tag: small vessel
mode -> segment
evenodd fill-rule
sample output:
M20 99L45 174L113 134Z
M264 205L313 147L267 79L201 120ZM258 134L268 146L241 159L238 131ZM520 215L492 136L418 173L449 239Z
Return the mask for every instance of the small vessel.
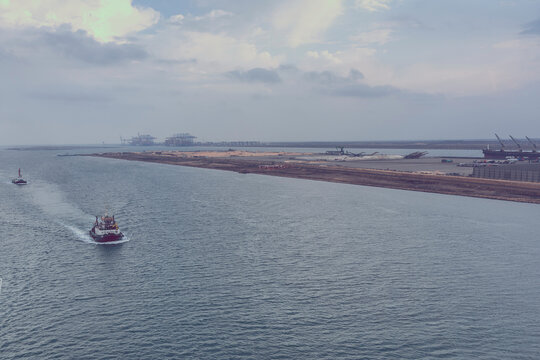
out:
M114 215L112 217L105 214L105 216L102 216L100 221L97 216L93 227L89 232L91 237L97 242L108 242L117 241L123 238L124 236L122 232L120 232L118 225L115 220Z
M12 183L14 184L21 185L26 185L27 183L27 181L23 179L21 174L21 170L19 167L18 173L18 177L14 179L12 179Z

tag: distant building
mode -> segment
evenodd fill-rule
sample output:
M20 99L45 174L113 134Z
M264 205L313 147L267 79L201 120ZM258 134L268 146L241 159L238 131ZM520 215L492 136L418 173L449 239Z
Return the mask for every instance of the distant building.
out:
M155 141L155 137L146 134L142 135L138 134L138 136L134 137L132 137L130 141L129 139L129 143L130 145L139 146L151 146L155 144L154 139Z
M499 165L476 167L473 170L473 177L517 181L540 182L540 164L512 164L508 165Z
M167 138L166 139L164 143L167 146L190 146L194 144L194 140L196 137L191 135L188 133L179 133Z

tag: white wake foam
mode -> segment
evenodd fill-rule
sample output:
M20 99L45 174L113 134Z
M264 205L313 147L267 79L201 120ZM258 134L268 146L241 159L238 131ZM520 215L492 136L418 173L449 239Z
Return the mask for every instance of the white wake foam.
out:
M83 230L71 225L68 225L61 223L60 224L70 230L77 238L79 240L86 243L95 243L91 236L90 237L89 233Z
M87 231L81 229L71 225L68 225L61 223L60 224L65 227L71 231L76 235L77 239L85 243L99 245L106 245L111 244L109 245L121 244L130 241L130 240L124 233L124 237L121 240L102 243L103 242L98 242L94 241L94 240Z
M58 185L38 180L28 187L29 191L25 194L33 204L39 208L55 222L69 230L75 235L76 240L81 241L85 243L102 245L107 244L120 244L131 240L126 236L122 239L118 241L103 243L96 242L90 235L88 231L93 223L94 216L86 213L74 204L68 201L65 194ZM88 226L88 230L84 230L77 226L87 222Z
M30 188L28 186L28 194L30 201L39 207L45 213L55 218L64 219L72 219L91 218L91 216L85 213L79 208L67 201L64 193L57 185L41 181L35 181Z

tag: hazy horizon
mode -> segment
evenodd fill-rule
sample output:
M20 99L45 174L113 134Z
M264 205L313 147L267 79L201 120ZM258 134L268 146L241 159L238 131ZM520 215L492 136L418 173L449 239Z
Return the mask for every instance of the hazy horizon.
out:
M161 140L175 133L189 132L200 141L259 141L264 142L355 141L491 139L494 132L504 136L540 138L540 67L540 2L528 1L472 1L381 0L175 1L136 0L96 1L74 0L67 4L58 0L0 2L0 73L2 77L0 117L0 145L115 144L138 133L150 134Z
M251 140L220 140L203 142L195 140L193 144L187 146L242 146L249 147L258 146L262 147L267 146L272 147L281 144L286 147L305 147L320 148L340 146L361 148L363 144L370 148L375 148L373 145L379 144L381 149L387 145L394 149L396 144L403 143L404 148L411 148L412 145L418 144L420 149L420 144L425 143L428 147L436 145L444 145L438 143L444 143L448 146L457 145L470 145L472 149L476 149L478 143L483 143L484 146L498 145L496 138L490 139L485 139L410 139L406 140L402 139L376 140L365 141L359 140L314 140L292 141L260 141L255 139ZM19 147L24 148L51 147L109 147L128 146L147 147L144 145L131 145L128 143L113 142L109 143L103 142L97 143L44 143L22 144L0 144L0 148L15 148ZM526 150L533 147L526 138L518 137L514 137L520 144ZM512 148L516 147L512 140L505 137L501 139L507 147ZM165 138L156 138L154 146L165 146L164 142ZM540 138L529 138L536 144L540 143ZM234 143L243 143L253 142L255 144L239 145ZM436 149L440 147L432 147L432 149Z

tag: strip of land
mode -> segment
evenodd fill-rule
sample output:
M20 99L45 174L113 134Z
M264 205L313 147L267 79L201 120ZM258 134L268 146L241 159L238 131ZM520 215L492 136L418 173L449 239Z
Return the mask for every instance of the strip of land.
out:
M123 152L94 154L90 156L136 161L141 161L231 171L247 174L256 174L314 180L426 192L532 203L540 203L540 183L473 178L466 176L454 176L402 171L365 168L361 165L355 166L342 166L338 163L326 162L308 162L294 160L306 154L297 153L225 152L178 152L174 151L162 152Z

